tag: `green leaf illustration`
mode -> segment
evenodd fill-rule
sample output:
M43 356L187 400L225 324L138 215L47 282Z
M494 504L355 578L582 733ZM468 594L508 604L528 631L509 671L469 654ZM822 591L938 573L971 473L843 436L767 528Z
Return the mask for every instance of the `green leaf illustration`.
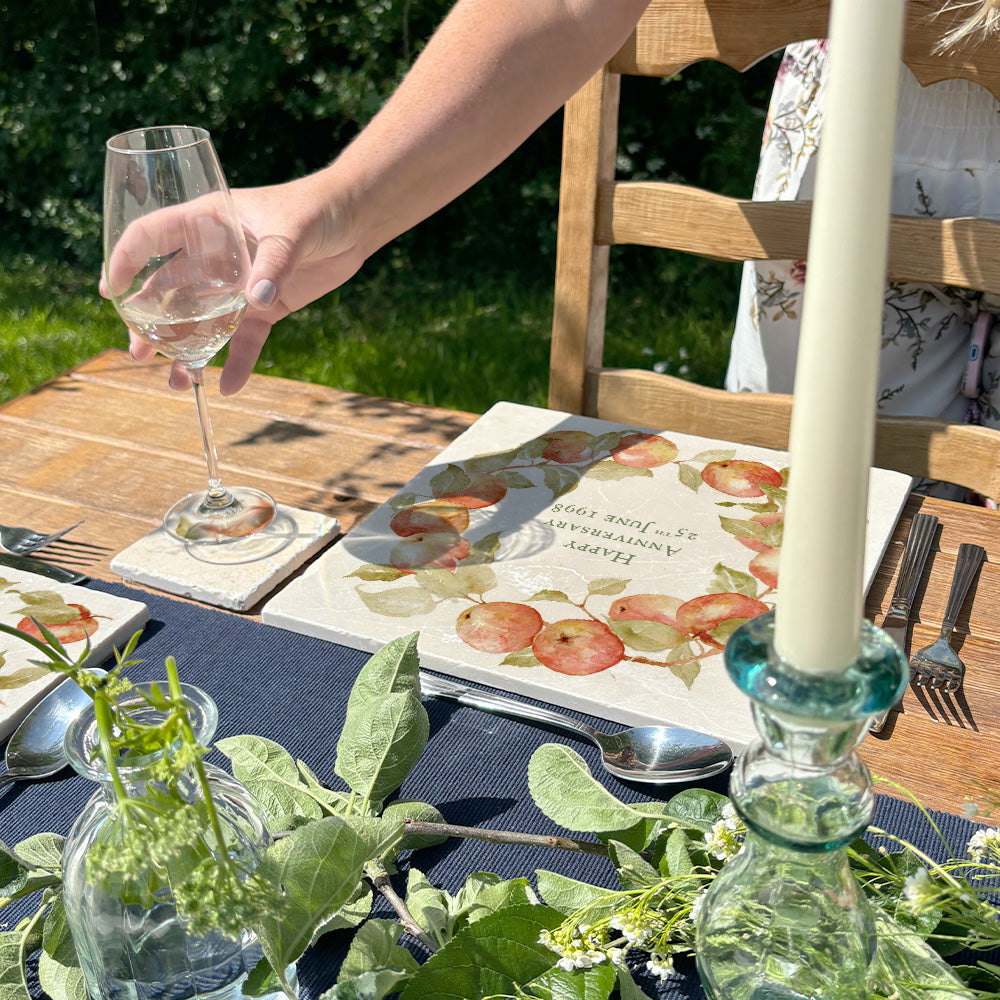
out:
M426 590L417 585L403 588L373 592L357 587L356 592L368 608L375 614L391 617L408 617L428 614L434 610L435 604L433 596Z
M407 574L393 566L382 564L365 564L344 578L356 577L368 582L391 582Z
M51 672L46 668L40 667L25 667L7 674L0 675L0 690L7 690L19 688L44 676L51 676ZM0 667L4 666L0 661Z
M62 624L80 617L81 613L78 609L67 605L61 596L53 591L42 590L38 591L18 591L18 595L25 604L14 613L36 618L47 625Z

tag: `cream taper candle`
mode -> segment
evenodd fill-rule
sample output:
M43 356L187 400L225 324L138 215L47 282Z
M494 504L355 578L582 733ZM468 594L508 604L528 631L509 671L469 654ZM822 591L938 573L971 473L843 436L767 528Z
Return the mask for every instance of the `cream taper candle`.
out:
M775 628L776 651L803 672L826 673L842 670L857 658L863 609L863 574L869 470L871 464L886 264L895 119L905 0L833 0L830 20L828 81L812 215L790 438L790 481L780 565Z

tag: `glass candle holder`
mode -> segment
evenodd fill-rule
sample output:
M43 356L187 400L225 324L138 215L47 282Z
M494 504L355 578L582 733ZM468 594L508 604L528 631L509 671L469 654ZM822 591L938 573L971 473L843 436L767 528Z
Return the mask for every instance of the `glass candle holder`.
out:
M873 716L891 707L909 680L906 660L898 647L883 631L864 621L858 659L841 672L817 674L801 670L778 655L774 646L774 616L772 611L741 625L728 641L724 657L730 677L750 699L759 738L741 753L731 779L730 798L748 830L743 852L720 872L707 894L698 919L697 963L707 996L717 1000L866 1000L868 967L877 947L873 915L849 867L846 846L867 828L876 802L869 773L855 752Z

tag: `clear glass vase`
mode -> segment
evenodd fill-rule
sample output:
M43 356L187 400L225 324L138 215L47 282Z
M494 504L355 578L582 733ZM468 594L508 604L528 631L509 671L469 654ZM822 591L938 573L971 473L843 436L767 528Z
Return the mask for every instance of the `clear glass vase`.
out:
M174 858L135 852L129 872L88 872L88 860L94 847L121 837L122 819L112 776L98 749L98 727L92 707L70 725L65 744L71 764L82 775L100 784L71 830L64 847L64 901L68 923L91 1000L187 1000L191 998L238 1000L244 996L243 985L263 954L256 938L249 928L234 936L215 931L192 933L187 919L178 913L173 889L188 877L197 854L187 849L178 850ZM219 769L203 763L228 853L241 872L252 872L270 841L260 808L241 783ZM116 765L116 778L128 796L156 809L163 787L156 766L164 757L179 752L176 746L159 753L124 759ZM190 685L181 685L193 731L199 744L207 745L214 735L218 717L215 704L205 692ZM139 683L117 700L134 718L155 724L163 714L145 703L140 693L151 685ZM177 784L195 822L203 815L204 796L194 768L187 767ZM217 850L217 844L207 832L200 854ZM294 983L294 969L287 980Z

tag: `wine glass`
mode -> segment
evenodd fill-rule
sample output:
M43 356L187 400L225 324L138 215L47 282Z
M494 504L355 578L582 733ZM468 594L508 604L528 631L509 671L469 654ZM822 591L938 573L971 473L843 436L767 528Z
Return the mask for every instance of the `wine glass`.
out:
M249 250L211 138L205 129L187 126L159 126L130 130L107 141L104 183L104 278L113 304L129 329L169 358L180 362L189 374L194 391L208 471L208 488L177 501L164 515L165 530L185 542L213 543L230 542L265 528L275 517L275 503L267 493L251 487L226 487L221 480L203 382L203 369L236 331L248 307L243 288L250 269Z

